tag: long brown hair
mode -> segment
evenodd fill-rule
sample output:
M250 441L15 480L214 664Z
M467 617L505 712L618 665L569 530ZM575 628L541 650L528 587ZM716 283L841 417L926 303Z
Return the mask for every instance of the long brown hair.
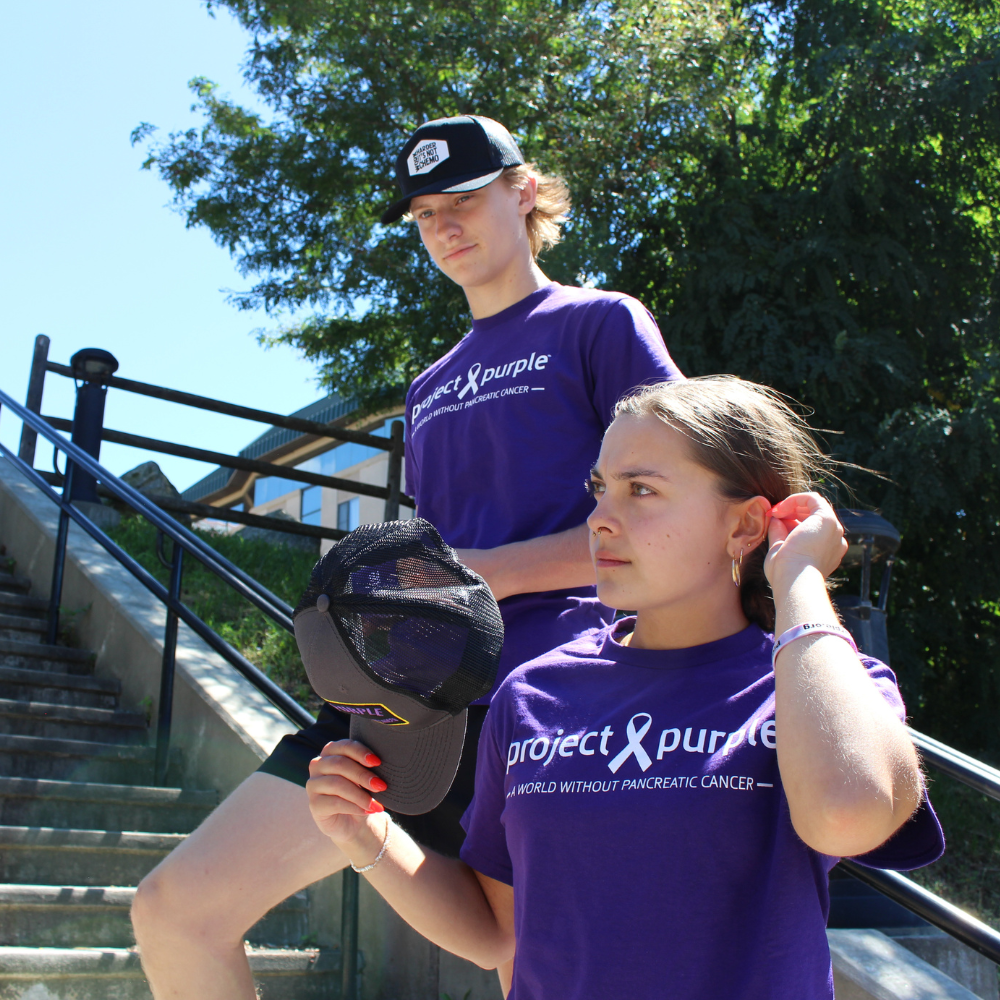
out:
M707 376L656 384L641 389L619 401L614 415L655 416L688 438L692 460L716 475L718 492L726 501L740 502L764 495L772 505L792 494L819 489L837 479L833 471L837 464L821 452L806 421L775 390L731 376ZM740 595L745 616L768 631L774 628L775 612L773 598L763 570L766 546L761 545L748 554L742 565Z

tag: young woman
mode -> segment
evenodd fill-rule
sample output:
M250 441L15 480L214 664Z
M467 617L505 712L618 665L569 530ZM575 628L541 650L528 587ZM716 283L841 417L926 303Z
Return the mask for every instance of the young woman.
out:
M458 861L426 852L374 807L365 747L349 741L331 743L313 763L307 790L316 823L404 918L433 941L486 967L505 966L511 1000L661 1000L829 1000L834 993L825 930L828 870L844 855L882 867L910 869L931 862L943 849L940 827L926 803L918 761L902 723L904 709L890 669L856 653L829 600L825 582L847 549L831 506L815 491L826 466L803 422L769 390L732 378L705 378L650 387L620 403L591 476L590 546L602 602L637 613L513 670L491 703L481 739L474 800L464 819L468 834Z
M415 380L407 398L407 485L424 516L491 586L505 619L505 643L499 678L518 665L610 620L596 596L587 540L588 500L577 485L586 474L619 396L636 386L680 376L647 309L629 296L551 283L536 263L541 251L557 242L570 205L565 183L528 165L504 126L476 115L427 122L408 139L396 162L402 196L381 218L390 224L407 212L433 262L467 294L473 328L456 347ZM204 1000L250 1000L256 995L242 944L248 928L285 897L345 866L347 859L311 822L305 789L310 761L326 743L347 733L342 717L325 707L315 725L283 739L259 771L252 775L138 887L132 917L146 975L157 1000L195 993ZM456 855L464 837L459 821L471 798L477 740L487 705L470 708L466 753L450 794L434 812L401 820L419 841L445 854ZM526 477L536 486L529 496L521 484Z

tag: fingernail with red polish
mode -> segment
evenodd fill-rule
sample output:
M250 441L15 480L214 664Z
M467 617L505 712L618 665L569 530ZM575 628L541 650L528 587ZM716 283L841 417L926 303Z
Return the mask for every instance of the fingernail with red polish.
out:
M380 803L373 799L370 805L366 811L367 814L371 814L378 813L384 811L384 807Z
M381 762L380 758L373 754L370 753L366 755L364 762L367 766L379 766Z
M388 788L386 782L374 775L369 782L370 787L373 791L380 792L384 791Z

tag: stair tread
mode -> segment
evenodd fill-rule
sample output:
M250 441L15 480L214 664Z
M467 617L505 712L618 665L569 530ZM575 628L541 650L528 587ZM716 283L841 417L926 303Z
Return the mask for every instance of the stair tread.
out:
M28 656L56 661L61 660L71 662L85 662L91 659L94 655L93 651L35 642L27 642L9 639L0 639L0 655L6 654Z
M155 748L146 746L65 739L56 739L47 737L9 734L0 734L0 752L20 751L26 753L45 754L59 756L83 756L122 760L152 761L155 757Z
M124 973L142 977L138 948L67 948L0 946L0 975L22 975L41 972L54 976L89 974L113 975ZM340 968L338 950L245 947L251 969L255 973L276 972L291 973L330 972Z
M0 607L8 608L29 609L42 612L41 616L43 620L47 618L48 602L47 598L33 596L26 594L16 594L8 592L0 591Z
M47 624L44 619L36 617L30 617L11 614L0 611L0 628L16 629L21 630L42 632L47 628Z
M7 681L39 687L50 687L83 690L115 695L120 694L120 682L115 679L42 670L34 670L0 666L0 681ZM25 646L40 645L24 643Z
M218 793L213 790L205 790L92 782L78 782L53 779L42 779L6 776L0 776L0 796L30 796L79 801L83 800L102 801L111 803L126 802L132 804L159 805L170 805L179 804L212 808L218 803Z
M37 906L127 908L131 906L137 888L133 886L78 886L4 883L0 885L0 906ZM302 890L272 908L281 911L301 911L308 908L308 898L306 890Z
M145 716L141 713L89 707L66 705L37 701L0 698L0 715L25 715L43 717L53 721L90 722L95 724L124 726L125 727L146 729L147 723Z
M12 588L26 592L30 589L31 583L30 578L14 574L4 572L0 572L0 588L5 587Z
M34 848L82 848L118 852L133 851L168 852L184 840L187 835L136 831L122 831L75 829L71 828L14 826L0 825L0 846Z

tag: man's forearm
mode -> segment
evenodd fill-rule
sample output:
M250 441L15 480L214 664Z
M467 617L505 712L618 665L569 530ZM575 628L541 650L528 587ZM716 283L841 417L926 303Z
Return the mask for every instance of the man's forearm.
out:
M559 533L507 544L491 549L458 549L458 555L461 560L485 579L497 600L516 594L566 589L595 584L595 574L589 550L589 529L585 524Z

